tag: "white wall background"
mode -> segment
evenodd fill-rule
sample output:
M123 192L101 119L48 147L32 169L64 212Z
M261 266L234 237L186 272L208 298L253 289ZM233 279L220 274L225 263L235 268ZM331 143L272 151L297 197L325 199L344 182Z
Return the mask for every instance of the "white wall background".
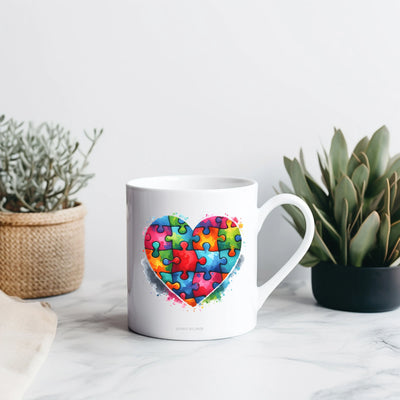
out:
M395 1L318 1L280 0L213 1L163 0L110 1L2 0L0 31L0 112L20 120L55 121L69 127L79 138L83 128L104 127L105 134L93 157L91 168L97 175L80 198L88 205L87 228L87 279L96 276L125 278L125 181L138 176L181 173L209 173L248 176L260 181L260 204L273 194L272 186L287 178L282 163L282 155L295 156L302 146L313 171L317 172L315 151L329 144L333 126L341 127L352 145L363 135L370 134L382 124L387 124L392 133L392 152L400 152L400 3ZM275 212L260 236L260 279L270 276L298 244L298 237L283 220L279 212ZM306 270L299 268L290 278L307 277Z

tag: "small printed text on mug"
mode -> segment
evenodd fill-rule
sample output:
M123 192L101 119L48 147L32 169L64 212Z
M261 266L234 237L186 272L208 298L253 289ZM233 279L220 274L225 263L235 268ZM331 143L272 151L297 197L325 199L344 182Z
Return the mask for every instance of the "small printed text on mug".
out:
M203 331L204 329L204 327L176 327L176 330L179 331Z

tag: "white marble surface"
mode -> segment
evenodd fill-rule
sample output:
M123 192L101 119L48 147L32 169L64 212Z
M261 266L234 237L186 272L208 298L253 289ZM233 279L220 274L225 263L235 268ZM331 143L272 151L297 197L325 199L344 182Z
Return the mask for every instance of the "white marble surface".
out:
M302 282L286 283L275 291L260 311L258 325L251 333L235 338L203 342L181 342L160 340L140 336L128 331L126 319L126 290L123 282L87 282L75 293L48 299L59 317L58 332L48 359L26 395L24 400L62 400L189 399L296 399L329 400L400 399L400 310L377 314L360 314L328 310L315 304L309 285Z

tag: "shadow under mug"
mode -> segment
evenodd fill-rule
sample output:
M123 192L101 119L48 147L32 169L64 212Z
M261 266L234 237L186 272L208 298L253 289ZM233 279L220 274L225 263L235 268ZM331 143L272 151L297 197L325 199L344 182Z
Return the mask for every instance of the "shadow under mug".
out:
M258 184L255 180L231 177L189 176L166 176L134 179L127 184L127 246L128 292L128 322L130 329L137 333L153 337L180 340L207 340L235 336L248 332L256 326L257 312L269 295L297 264L308 250L314 235L314 223L311 211L303 200L292 194L279 194L268 200L261 208L257 207ZM303 241L284 266L269 280L261 286L257 287L257 235L270 211L283 204L290 204L298 207L303 214L306 222L306 229Z

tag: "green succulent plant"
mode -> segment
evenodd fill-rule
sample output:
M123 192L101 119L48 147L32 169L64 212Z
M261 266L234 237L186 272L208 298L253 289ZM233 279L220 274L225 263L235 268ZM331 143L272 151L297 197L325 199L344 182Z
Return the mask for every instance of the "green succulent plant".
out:
M400 252L400 155L389 158L389 132L384 125L370 139L366 137L362 138L349 156L346 141L341 131L335 129L329 152L317 155L322 176L323 187L312 177L306 167L302 150L299 158L290 159L284 156L284 164L290 178L293 189L282 182L279 183L281 193L294 193L304 199L311 209L315 220L315 235L309 251L301 261L302 265L311 267L323 262L360 267L365 266L389 266L398 264ZM305 231L305 221L299 209L285 204L284 208L290 217L289 222L302 237Z
M86 172L89 156L103 131L94 130L92 135L85 134L90 142L88 150L82 151L79 142L72 140L70 133L59 125L52 125L45 123L35 126L31 123L26 125L11 119L6 119L3 114L0 118L0 210L4 212L47 212L72 207L76 204L75 196L88 182L95 175Z

